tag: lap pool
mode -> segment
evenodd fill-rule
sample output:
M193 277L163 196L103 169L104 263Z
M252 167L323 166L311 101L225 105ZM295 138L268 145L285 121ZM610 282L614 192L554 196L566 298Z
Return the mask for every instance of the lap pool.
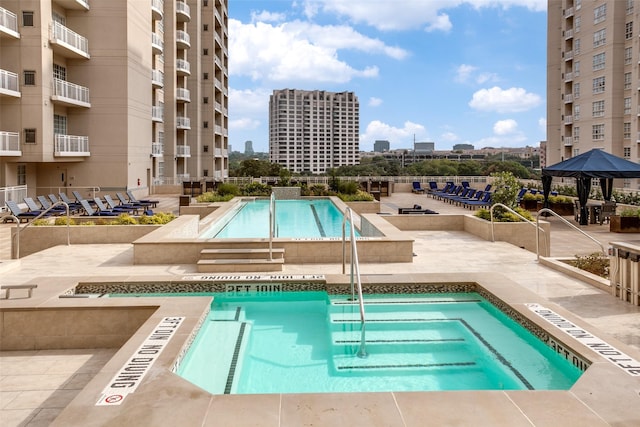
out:
M293 238L334 238L342 236L343 214L330 199L312 199L308 200L296 199L294 200L276 200L275 205L275 223L274 237ZM266 199L256 199L239 203L199 236L203 239L216 238L264 238L269 237L269 209L270 201Z
M177 369L179 375L213 394L303 393L454 390L568 390L583 373L477 293L365 295L367 358L357 357L361 328L358 305L345 296L316 291L280 292L276 295L215 293L210 313Z

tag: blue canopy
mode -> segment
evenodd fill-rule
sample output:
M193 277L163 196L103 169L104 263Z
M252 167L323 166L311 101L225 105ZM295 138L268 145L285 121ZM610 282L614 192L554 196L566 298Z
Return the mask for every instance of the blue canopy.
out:
M543 207L548 207L548 197L551 187L552 176L577 178L577 191L581 209L579 221L581 225L587 225L587 211L586 204L590 191L592 178L599 178L604 199L610 201L614 178L640 178L640 164L635 163L608 153L599 149L592 150L551 166L542 169L542 175L543 189L545 198Z

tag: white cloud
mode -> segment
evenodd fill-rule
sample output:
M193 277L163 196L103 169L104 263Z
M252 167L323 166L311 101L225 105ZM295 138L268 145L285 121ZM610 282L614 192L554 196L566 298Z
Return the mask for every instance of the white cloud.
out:
M508 135L513 134L518 131L518 124L515 120L511 119L507 119L505 120L501 120L495 123L493 127L494 134L502 136L503 135Z
M478 75L475 80L477 84L483 84L489 82L497 82L499 79L497 75L498 74L485 72Z
M229 121L229 130L252 130L257 129L263 125L263 121L268 111L269 97L271 93L265 90L237 90L229 87L229 117L234 117L234 119Z
M477 67L471 65L465 64L461 64L456 70L456 74L454 78L455 81L462 83L467 82L471 75L476 69L477 71Z
M255 23L256 22L281 22L286 19L286 15L282 13L278 13L266 11L259 12L251 12L251 22Z
M367 151L373 148L373 143L377 140L389 140L392 149L400 146L406 146L413 142L413 138L422 139L426 136L426 131L425 126L408 121L405 122L402 128L395 127L377 120L369 122L364 133L360 135L360 149Z
M458 135L452 132L445 132L440 136L440 140L445 143L451 143L456 142L460 139Z
M338 57L338 51L345 49L357 50L372 54L381 54L396 59L402 59L409 54L403 49L387 45L379 40L365 36L346 26L323 26L297 21L281 24L276 26L266 23L244 24L239 21L229 19L229 51L234 53L230 57L230 73L250 77L254 80L265 79L275 82L287 81L300 82L321 82L344 83L358 77L365 78L378 77L379 67L372 65L357 70Z
M382 99L374 97L370 97L368 105L371 106L376 107L381 105L383 103Z
M547 128L547 122L546 117L542 117L538 119L538 124L540 131L546 134Z
M490 82L495 82L499 80L497 74L487 72L477 73L478 67L466 64L462 64L455 69L455 74L454 81L461 83L466 83L472 80L477 84L481 85Z
M546 12L547 0L403 0L401 5L394 1L350 0L306 0L303 5L308 16L314 16L321 10L347 17L357 23L363 23L382 30L401 30L423 28L427 31L451 31L452 25L448 15L441 10L452 9L465 4L477 9L487 7L500 7L505 9L515 6L521 6L533 11Z
M523 88L510 88L505 90L496 86L489 89L482 89L474 93L472 99L469 103L469 106L480 111L494 111L500 113L506 113L523 112L538 106L542 101L541 97L537 94L529 93Z
M229 120L229 130L253 130L258 128L263 124L258 120L246 117L242 117L234 120Z

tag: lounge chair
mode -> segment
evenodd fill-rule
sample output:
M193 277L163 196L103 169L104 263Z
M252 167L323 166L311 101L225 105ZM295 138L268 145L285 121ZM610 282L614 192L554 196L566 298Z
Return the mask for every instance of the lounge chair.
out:
M45 210L38 207L34 200L30 197L25 197L23 199L29 210L29 211L33 212L37 212L38 214L42 214L43 217L49 216L52 214L49 212L45 212Z
M114 209L110 209L103 203L101 199L96 197L94 199L98 212L105 214L106 213L114 213L118 215L131 212L131 210L126 208Z
M83 209L88 216L117 216L120 214L112 212L106 212L96 211L90 206L89 201L85 199L81 199L80 202Z
M107 209L113 211L119 211L123 213L129 213L137 215L140 208L138 207L126 205L117 205L110 195L107 194L103 196L107 205ZM99 209L101 207L98 205Z
M485 192L481 200L475 201L470 201L468 202L463 206L468 207L474 209L478 207L483 207L490 206L491 204L491 199L492 193L490 192Z
M76 212L80 212L82 210L82 206L79 202L75 202L68 198L68 196L64 193L59 193L59 197L61 201L62 201L68 205L72 211ZM49 195L50 199L54 195Z
M117 192L116 195L120 203L120 206L135 207L139 209L145 209L150 207L152 205L149 203L135 202L131 202L126 199L122 193Z
M10 200L6 200L5 203L12 215L18 218L18 222L27 222L32 219L38 218L39 213L30 211L23 212L19 206L15 201ZM4 217L5 223L10 217Z
M158 200L142 199L140 200L136 199L131 190L127 190L126 193L129 199L129 203L149 204L151 207L156 208L160 201Z
M429 188L425 190L428 192L431 193L438 191L439 191L438 186L436 181L429 181Z
M76 202L81 204L82 200L86 200L89 205L93 207L95 207L95 202L92 200L88 200L83 198L78 191L72 191L73 196L76 198Z
M417 181L414 181L412 185L413 185L412 191L413 193L417 193L424 194L426 190L421 187L421 183Z
M454 184L453 182L447 182L443 188L441 189L437 189L431 192L431 194L433 198L437 198L440 194L445 193L451 189L453 188Z
M398 210L398 214L438 214L438 212L428 209L424 209L419 205L414 205L413 208L399 208Z
M40 204L43 210L47 211L54 215L61 215L66 214L66 209L65 207L60 205L56 206L54 206L50 203L49 202L46 197L39 195L41 196L37 196L38 201Z

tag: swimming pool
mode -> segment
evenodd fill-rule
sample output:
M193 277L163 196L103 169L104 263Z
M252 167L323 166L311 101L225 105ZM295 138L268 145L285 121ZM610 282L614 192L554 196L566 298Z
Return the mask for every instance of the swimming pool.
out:
M330 199L297 199L295 200L279 200L275 201L276 223L273 237L296 238L334 238L342 236L343 214ZM269 237L269 199L257 199L248 201L242 201L202 234L199 238L264 238Z
M360 341L359 306L344 296L329 295L325 292L281 292L275 295L239 295L215 294L211 311L176 373L213 394L304 393L319 392L469 390L565 390L570 388L582 372L476 293L397 295L369 295L365 297L367 358L356 357Z

